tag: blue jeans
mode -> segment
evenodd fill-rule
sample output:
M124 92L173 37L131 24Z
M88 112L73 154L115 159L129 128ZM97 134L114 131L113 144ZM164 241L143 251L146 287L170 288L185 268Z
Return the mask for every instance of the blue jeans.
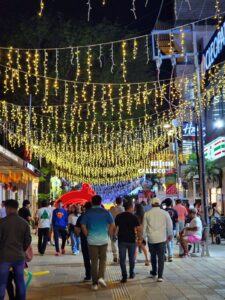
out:
M135 262L135 258L136 244L134 243L119 242L118 245L119 251L120 265L122 273L122 277L126 279L127 278L126 261L126 253L128 249L129 265L130 271L130 275L133 275L134 273Z
M179 237L179 233L184 229L184 223L186 222L182 221L178 221L176 224L176 232L177 230L176 234L178 238Z
M70 233L71 240L71 244L72 252L75 253L79 251L80 243L80 238L81 237L77 236L76 235L72 230Z
M168 254L169 257L173 257L173 243L175 242L173 242L175 234L176 234L176 230L173 230L173 235L171 240L167 242L167 246Z
M0 300L4 300L6 287L7 287L8 278L9 276L9 272L10 268L13 268L15 285L16 285L17 297L18 299L22 300L26 300L26 291L24 275L24 267L25 263L23 259L22 261L16 262L0 262Z

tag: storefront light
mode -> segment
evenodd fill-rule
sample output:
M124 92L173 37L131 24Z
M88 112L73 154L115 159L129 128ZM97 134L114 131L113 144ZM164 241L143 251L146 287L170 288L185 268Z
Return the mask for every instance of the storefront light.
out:
M224 121L220 119L218 119L217 121L216 119L215 126L215 127L219 129L223 127L224 127Z

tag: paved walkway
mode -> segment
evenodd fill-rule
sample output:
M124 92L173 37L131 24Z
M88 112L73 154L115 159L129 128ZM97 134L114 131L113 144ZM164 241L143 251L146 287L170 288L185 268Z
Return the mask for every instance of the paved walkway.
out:
M198 257L185 259L175 258L173 263L167 262L165 267L164 282L158 283L148 277L150 267L144 266L143 256L139 254L139 260L136 266L136 277L125 284L120 284L121 275L119 266L111 263L112 257L109 252L106 279L108 284L108 288L102 288L95 292L91 291L91 283L83 283L84 272L81 253L78 257L70 255L70 249L67 245L67 255L59 257L54 257L54 248L49 245L46 253L43 257L36 255L33 260L29 265L30 271L40 271L49 270L51 274L40 277L34 277L28 291L28 300L48 300L52 299L57 300L61 299L80 300L84 299L93 300L97 299L100 300L126 300L130 299L141 300L166 300L201 299L214 300L225 299L225 244L213 246L211 250L212 257L208 258L202 258Z

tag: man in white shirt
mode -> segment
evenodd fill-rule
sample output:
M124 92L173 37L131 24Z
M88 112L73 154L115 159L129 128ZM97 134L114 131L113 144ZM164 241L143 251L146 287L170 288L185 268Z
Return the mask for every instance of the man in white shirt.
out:
M49 231L51 227L52 219L52 209L48 207L48 205L47 201L42 201L41 206L42 206L37 212L36 217L38 221L38 250L40 254L40 255L44 255L46 248L46 247L48 240L49 235Z
M123 199L121 197L117 197L115 203L116 201L116 205L112 207L111 207L110 211L115 221L115 219L119 214L124 212L125 211L123 206ZM113 262L117 263L118 261L118 252L117 241L115 236L114 235L111 239L111 247L113 255Z
M160 208L160 200L156 198L152 198L152 209L145 213L144 217L143 228L143 236L148 238L149 249L151 256L152 271L150 273L150 277L155 278L158 274L158 282L163 282L164 258L166 245L166 241L171 239L173 234L173 228L171 218L169 214L165 211ZM158 265L157 262L157 257L158 259Z
M0 219L7 217L6 216L6 210L5 205L5 201L2 201L0 211Z
M193 208L189 210L189 216L191 220L189 226L184 228L180 235L180 244L184 251L184 257L187 256L188 256L188 243L190 244L200 242L202 238L202 233L203 229L202 227L202 223L201 219L197 216L197 209Z

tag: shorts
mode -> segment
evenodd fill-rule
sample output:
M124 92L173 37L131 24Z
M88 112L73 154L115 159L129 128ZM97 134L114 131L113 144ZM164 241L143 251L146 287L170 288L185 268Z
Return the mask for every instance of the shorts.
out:
M187 237L187 241L190 243L196 243L201 241L201 238L198 236L194 235L190 235L188 236Z

